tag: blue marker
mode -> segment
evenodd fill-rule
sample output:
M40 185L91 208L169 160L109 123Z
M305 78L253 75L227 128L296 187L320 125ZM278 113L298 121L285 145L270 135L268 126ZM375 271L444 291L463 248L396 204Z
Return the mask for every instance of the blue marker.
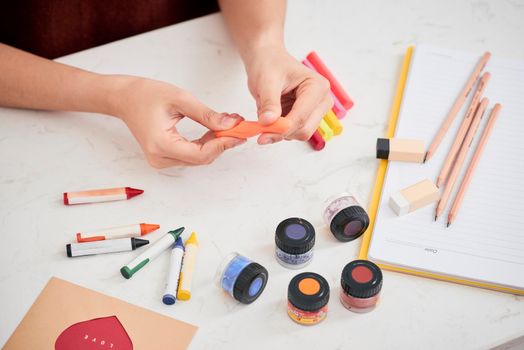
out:
M184 246L181 237L179 236L176 241L171 253L170 264L168 275L168 279L165 291L162 300L164 304L169 305L173 305L176 300L177 291L184 253Z

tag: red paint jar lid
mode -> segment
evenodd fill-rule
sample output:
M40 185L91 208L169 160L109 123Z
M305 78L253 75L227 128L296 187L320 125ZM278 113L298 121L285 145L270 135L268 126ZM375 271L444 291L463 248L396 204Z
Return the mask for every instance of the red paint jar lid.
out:
M379 267L375 264L366 260L356 260L347 264L342 271L341 282L342 289L348 294L354 297L361 298L369 298L379 293L382 287L383 279L382 273Z

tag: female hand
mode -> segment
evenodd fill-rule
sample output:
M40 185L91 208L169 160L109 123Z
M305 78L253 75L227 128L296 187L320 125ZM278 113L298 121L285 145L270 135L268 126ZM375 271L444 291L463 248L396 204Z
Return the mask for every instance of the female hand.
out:
M245 60L248 77L249 90L256 100L259 121L264 124L272 124L279 116L284 116L292 121L292 127L286 135L270 134L261 134L258 139L258 144L268 144L280 141L284 138L289 139L308 140L318 127L321 120L333 104L330 92L329 82L319 74L306 67L291 56L281 47L266 47L258 49Z
M244 143L245 140L227 137L215 138L213 131L230 129L244 119L237 114L217 113L199 101L189 93L177 87L167 83L143 78L123 76L114 77L110 78L121 80L118 90L115 94L119 96L113 113L124 121L140 145L150 165L155 168L163 168L175 166L185 166L209 164L226 150ZM211 130L198 139L189 141L177 132L176 124L186 116Z
M75 111L97 113L117 116L125 122L139 143L149 163L156 168L162 168L180 165L198 165L210 163L226 150L244 142L244 140L224 137L216 139L212 131L232 128L243 119L237 114L219 114L207 107L186 91L167 83L138 77L118 75L101 75L38 57L0 43L0 106L49 110ZM200 139L189 141L177 132L176 124L186 116L211 130L203 135Z

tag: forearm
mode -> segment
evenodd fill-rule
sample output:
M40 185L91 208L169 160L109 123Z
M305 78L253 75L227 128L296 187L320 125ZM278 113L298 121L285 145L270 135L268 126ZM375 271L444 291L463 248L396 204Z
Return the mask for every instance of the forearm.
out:
M267 49L284 49L283 37L286 2L285 0L219 0L220 6L231 34L238 47L243 60L247 65L253 56Z
M118 79L108 79L109 77L86 71L42 58L8 46L0 44L0 106L22 108L50 110L59 110L76 111L112 114L113 107L111 99L112 91L117 87L113 86L118 83Z

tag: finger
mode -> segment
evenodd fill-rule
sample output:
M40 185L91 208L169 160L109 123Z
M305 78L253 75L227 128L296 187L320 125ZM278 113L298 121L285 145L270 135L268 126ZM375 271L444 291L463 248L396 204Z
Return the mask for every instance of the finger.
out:
M326 107L322 104L330 100L329 93L329 84L327 80L314 77L310 77L300 84L296 92L296 99L291 110L286 117L291 121L291 127L289 131L285 136L287 138L297 138L290 136L295 134L298 130L302 130L308 122L308 120L321 104L323 109ZM317 113L313 116L318 123L322 117L322 116Z
M321 101L309 115L300 128L293 128L291 133L287 132L285 138L283 134L265 133L260 135L257 141L259 145L266 145L282 141L284 139L289 139L308 140L317 128L320 121L330 108L332 107L333 103L331 96L327 94L322 102ZM290 105L289 110L293 109L293 104Z
M291 110L292 107L295 100L295 91L283 91L283 95L281 97L281 109L282 115L288 114ZM262 133L258 138L257 142L261 145L265 145L274 143L282 141L285 137L281 134L267 133Z
M268 125L273 123L282 115L281 98L283 87L283 82L275 79L266 79L261 81L257 89L257 94L256 98L257 102L257 110L259 122L264 125Z
M322 119L326 114L332 106L332 100L330 96L327 96L311 113L303 127L286 136L287 139L295 139L305 141L309 140L313 133L317 130Z
M211 130L226 130L234 127L244 119L239 114L218 113L205 105L193 96L188 93L179 102L178 108L181 113L187 116L191 119L203 125Z
M171 167L178 167L191 166L194 164L183 162L179 160L163 157L158 157L154 156L147 159L150 166L156 169L163 169Z
M203 136L198 139L191 141L201 144L203 144L211 140L216 138L215 133L212 131L207 131Z
M178 135L172 137L161 146L161 151L165 157L196 165L210 164L212 162L221 154L226 150L239 145L245 142L246 140L228 137L213 138L203 143L189 141Z
M257 142L258 144L262 145L266 145L276 143L281 141L285 138L282 134L268 133L263 133L258 137Z

